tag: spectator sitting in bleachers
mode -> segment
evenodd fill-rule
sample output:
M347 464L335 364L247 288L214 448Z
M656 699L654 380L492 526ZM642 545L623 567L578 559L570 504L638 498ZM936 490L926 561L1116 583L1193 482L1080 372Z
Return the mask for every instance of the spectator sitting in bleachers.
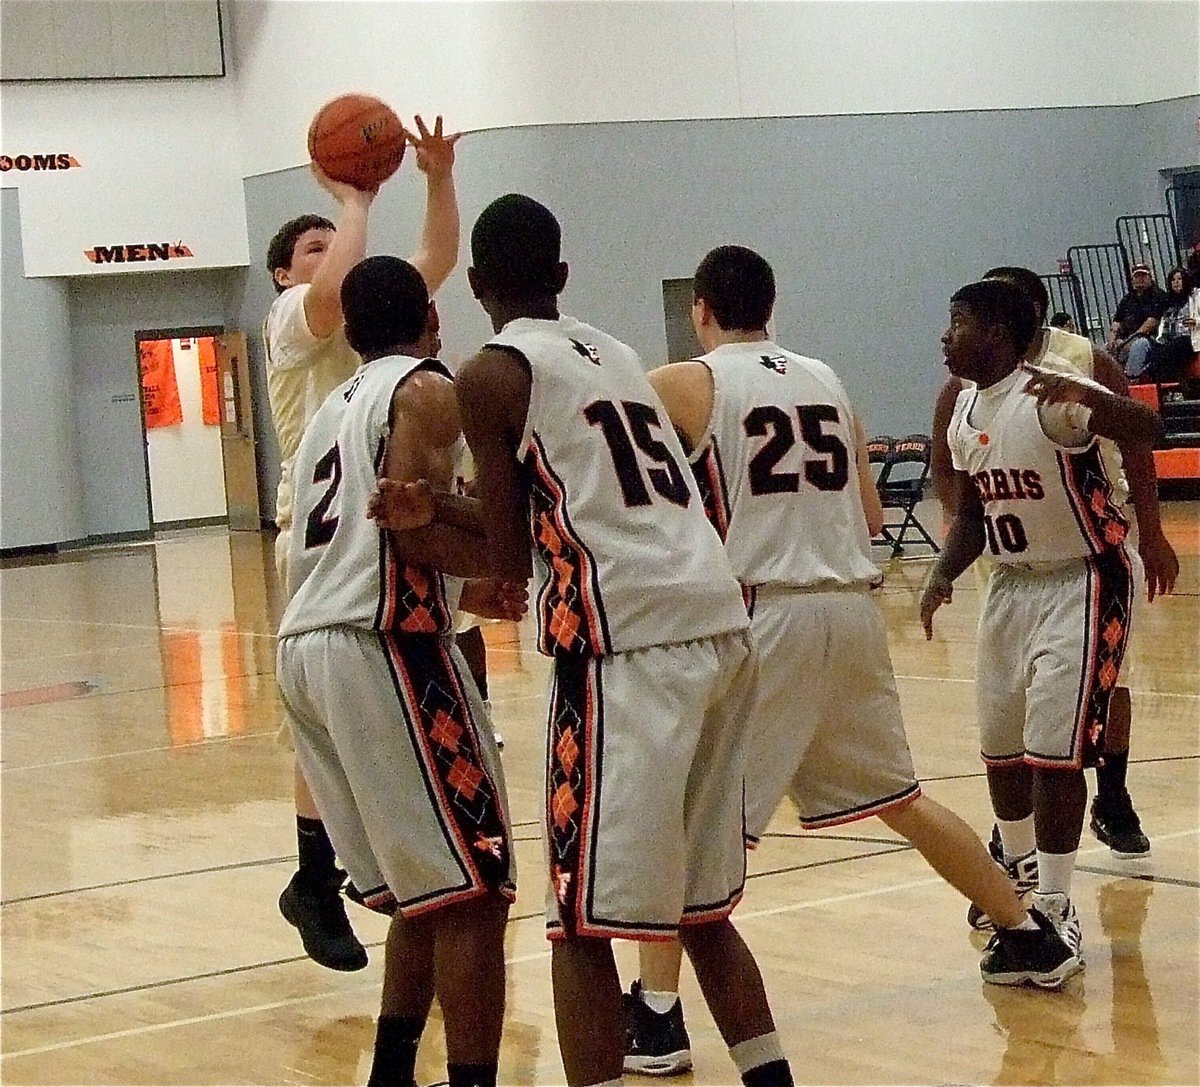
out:
M1167 276L1167 291L1168 305L1160 319L1158 331L1147 357L1147 364L1141 380L1166 382L1178 380L1186 373L1200 345L1200 291L1194 290L1192 278L1184 268L1174 268Z
M1074 320L1071 314L1065 311L1057 311L1049 319L1048 324L1050 327L1063 329L1065 331L1074 334L1078 334L1078 330Z
M1168 304L1167 295L1154 281L1150 265L1145 261L1140 260L1135 262L1131 270L1132 289L1119 301L1106 342L1107 348L1122 365L1129 379L1139 379L1147 368L1149 352L1158 329L1160 319Z

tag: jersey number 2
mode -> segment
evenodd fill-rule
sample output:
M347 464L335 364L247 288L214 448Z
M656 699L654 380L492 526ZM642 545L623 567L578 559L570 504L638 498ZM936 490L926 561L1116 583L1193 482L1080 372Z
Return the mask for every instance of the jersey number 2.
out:
M800 472L775 472L776 464L796 445L796 435L790 416L775 404L755 407L746 417L742 426L748 437L769 437L748 464L751 495L799 492L800 487ZM829 404L797 405L796 411L802 438L806 445L825 459L805 461L803 467L805 479L817 489L823 491L841 491L847 485L849 474L849 455L846 445L837 435L825 433L823 423L837 424L839 420L838 408Z
M312 480L314 484L329 481L329 485L307 518L305 530L305 548L309 549L326 545L332 540L339 521L337 516L327 516L331 504L338 491L342 478L342 471L339 446L335 443L318 461L315 467Z
M651 429L661 430L662 425L655 407L641 402L622 401L619 408L613 401L599 400L588 405L583 414L589 425L600 427L609 449L626 506L632 507L651 505L652 498L646 485L647 478L654 491L669 501L684 508L689 504L690 494L684 475L668 447L655 437ZM644 480L637 449L657 465L646 469Z

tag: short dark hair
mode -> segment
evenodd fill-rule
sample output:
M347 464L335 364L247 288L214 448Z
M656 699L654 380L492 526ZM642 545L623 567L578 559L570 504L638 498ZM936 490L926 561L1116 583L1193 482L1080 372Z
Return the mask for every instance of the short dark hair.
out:
M522 194L510 193L498 198L486 207L475 222L471 236L472 263L475 272L492 291L505 296L524 298L559 293L558 272L561 260L561 228L554 214L538 201Z
M277 292L282 292L285 288L275 280L275 272L279 269L290 269L294 256L295 245L301 235L312 229L336 230L335 224L327 218L316 214L305 214L290 220L281 227L270 241L267 252L267 268Z
M1044 319L1050 304L1049 292L1044 282L1038 274L1027 268L1016 266L1000 266L989 270L984 275L985 279L997 278L1012 282L1026 293L1034 304L1039 321Z
M340 295L347 341L353 350L366 357L376 357L398 346L413 344L420 338L427 325L429 306L429 292L423 277L410 263L393 256L373 256L362 260L349 271L342 282Z
M764 329L772 313L776 295L775 279L770 264L758 253L744 246L726 245L711 250L702 260L696 270L693 283L693 298L707 302L718 324L723 331Z
M972 283L957 290L951 298L951 304L964 305L980 323L990 326L1001 326L1006 330L1017 354L1022 355L1033 341L1038 329L1038 317L1032 300L1026 292L1007 278L996 277Z
M1073 322L1073 318L1071 314L1065 311L1056 311L1049 319L1048 323L1050 327L1057 328L1065 328L1068 324Z

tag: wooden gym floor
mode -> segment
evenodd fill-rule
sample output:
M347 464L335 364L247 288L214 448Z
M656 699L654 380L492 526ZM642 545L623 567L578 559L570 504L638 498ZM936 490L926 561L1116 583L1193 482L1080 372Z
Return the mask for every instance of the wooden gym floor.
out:
M290 755L278 746L273 633L280 608L266 536L204 531L11 566L0 574L2 757L0 1077L7 1084L353 1084L367 1080L387 920L350 905L351 918L372 959L360 974L335 974L308 961L275 904L295 862ZM874 819L826 833L802 834L785 808L750 863L752 881L735 919L757 952L798 1084L1196 1084L1200 1079L1200 934L1198 930L1200 532L1197 503L1171 503L1164 513L1184 565L1177 593L1142 612L1127 679L1134 691L1132 791L1153 845L1153 858L1139 867L1119 864L1085 829L1075 887L1089 967L1060 994L983 986L976 967L981 940L965 926L965 904L906 846ZM551 1005L537 822L545 661L532 652L529 622L488 625L492 685L518 833L522 888L510 925L508 1012L500 1072L502 1084L561 1083ZM973 723L973 647L978 595L968 574L929 645L914 618L925 562L892 563L881 595L916 764L927 790L987 834L990 818ZM697 1070L683 1083L735 1084L735 1072L686 970L683 987ZM435 1010L422 1050L417 1079L425 1083L445 1078L440 1023ZM624 979L632 977L632 948L618 945Z

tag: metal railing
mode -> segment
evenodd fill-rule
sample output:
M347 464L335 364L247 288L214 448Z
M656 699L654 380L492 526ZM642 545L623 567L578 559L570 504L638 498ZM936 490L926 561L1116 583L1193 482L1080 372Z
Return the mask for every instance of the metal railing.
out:
M1115 223L1117 240L1124 246L1131 262L1144 261L1149 263L1154 273L1155 281L1161 286L1165 286L1168 272L1181 264L1181 253L1178 238L1171 218L1167 213L1120 216Z
M1073 246L1068 249L1067 256L1071 271L1080 284L1085 318L1079 325L1080 334L1088 336L1096 343L1103 343L1118 303L1131 287L1128 254L1123 245L1119 242L1109 244Z
M1194 182L1170 186L1165 193L1167 209L1174 235L1181 251L1185 251L1200 244L1200 183Z
M1057 312L1065 312L1071 315L1078 331L1083 335L1087 335L1088 322L1085 302L1079 279L1073 272L1068 271L1040 276L1046 286L1050 299L1047 315L1047 320Z

